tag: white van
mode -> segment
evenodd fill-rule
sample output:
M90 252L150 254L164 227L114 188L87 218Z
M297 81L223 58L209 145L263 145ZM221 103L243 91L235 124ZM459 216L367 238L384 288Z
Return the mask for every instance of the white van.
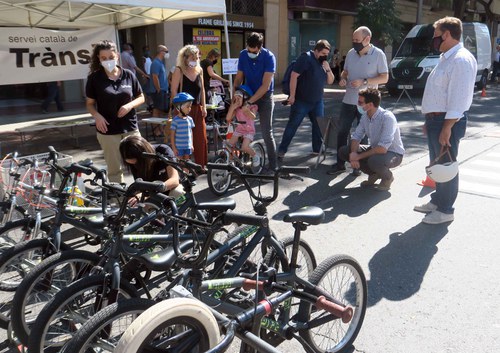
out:
M432 46L432 41L434 29L432 24L415 25L405 38L389 66L390 72L389 82L385 85L391 95L397 96L403 88L423 91L428 76L432 70L437 65L439 58L439 53L434 52ZM482 89L486 84L491 64L491 41L488 27L483 23L472 22L474 23L463 23L463 31L461 41L464 45L476 58L478 65L478 70L476 81L478 89Z

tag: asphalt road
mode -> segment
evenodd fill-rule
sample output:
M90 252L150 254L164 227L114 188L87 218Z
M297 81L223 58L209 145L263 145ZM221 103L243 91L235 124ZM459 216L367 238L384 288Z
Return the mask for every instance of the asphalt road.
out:
M407 151L402 165L395 170L395 181L390 192L361 189L358 184L366 177L353 177L346 173L333 177L324 174L334 159L333 149L328 149L327 159L302 180L294 179L280 182L280 197L269 209L273 229L281 238L293 234L290 226L280 221L287 212L308 205L317 205L325 211L326 218L323 224L309 228L303 237L312 247L320 261L334 254L344 253L355 257L363 268L368 281L368 307L363 326L353 348L354 351L375 353L390 352L420 353L463 352L498 352L500 345L500 279L496 273L500 266L499 248L500 164L499 87L490 87L485 98L476 92L466 136L462 141L459 154L461 179L460 192L456 203L455 221L450 224L431 226L419 223L423 215L412 211L414 205L426 202L431 191L416 184L424 175L424 168L428 163L426 141L421 131L422 117L403 97L394 110L401 126L403 141ZM57 135L32 137L33 146L22 146L27 153L30 148L41 150L50 143L56 144L60 150L72 155L75 160L91 157L98 163L102 163L102 158L90 129L87 136L81 136L81 149L72 148L67 140ZM286 156L284 164L314 166L317 158L310 155L310 127L306 118ZM230 190L229 195L237 200L237 211L251 213L249 198L241 187ZM286 122L289 108L277 104L274 127L278 143ZM327 115L337 116L342 95L341 91L329 91L326 95ZM215 199L207 188L205 177L201 177L196 188L200 199ZM284 352L303 351L295 342L282 347ZM388 108L394 104L396 98L384 97L382 105ZM1 352L16 352L7 343ZM0 343L5 337L5 333L0 331Z

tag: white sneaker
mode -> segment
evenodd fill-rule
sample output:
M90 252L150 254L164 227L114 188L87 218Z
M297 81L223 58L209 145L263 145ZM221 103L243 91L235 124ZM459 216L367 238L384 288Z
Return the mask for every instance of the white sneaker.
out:
M260 165L260 157L258 155L254 155L256 156L252 157L252 166L255 167L259 167Z
M418 205L414 207L414 211L425 213L430 213L436 210L437 210L437 205L434 204L430 202L420 205Z
M450 222L454 220L454 215L452 214L446 214L439 211L435 210L425 216L422 220L423 223L430 224L438 224Z

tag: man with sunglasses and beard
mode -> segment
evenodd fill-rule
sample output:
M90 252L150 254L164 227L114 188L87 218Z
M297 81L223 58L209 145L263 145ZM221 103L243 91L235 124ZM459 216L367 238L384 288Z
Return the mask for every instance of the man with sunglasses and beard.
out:
M363 26L358 28L353 32L352 41L353 48L347 54L343 70L340 76L339 86L347 88L343 99L340 114L340 126L337 136L337 161L326 174L335 175L346 171L345 162L341 160L338 152L342 146L347 145L349 133L354 119L360 120L361 114L357 109L358 95L360 90L368 88L378 88L378 84L386 84L389 78L387 60L384 52L370 43L372 34L368 27ZM359 176L361 173L359 169L353 168L353 175Z
M248 85L255 94L247 100L249 105L257 104L258 108L260 128L266 147L269 163L267 173L272 173L277 166L277 160L275 140L273 135L272 122L272 118L274 107L274 99L273 95L274 87L274 74L276 70L276 60L274 54L269 50L263 47L264 36L260 33L252 32L248 37L246 41L246 48L240 52L238 63L238 70L234 82L234 87L239 87L243 84Z

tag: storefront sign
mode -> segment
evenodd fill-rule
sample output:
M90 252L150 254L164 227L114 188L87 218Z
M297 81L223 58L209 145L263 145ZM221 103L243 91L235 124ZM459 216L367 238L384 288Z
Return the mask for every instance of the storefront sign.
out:
M240 28L251 29L255 28L255 23L252 21L242 21L228 20L227 22L227 26L231 28ZM198 21L198 25L209 26L224 26L224 20L220 19L206 18L199 18Z
M100 39L108 39L116 42L114 26L106 26L94 29L75 31L61 31L32 28L6 27L0 28L0 60L2 67L0 74L0 85L13 84L56 81L86 78L88 74L93 44Z

